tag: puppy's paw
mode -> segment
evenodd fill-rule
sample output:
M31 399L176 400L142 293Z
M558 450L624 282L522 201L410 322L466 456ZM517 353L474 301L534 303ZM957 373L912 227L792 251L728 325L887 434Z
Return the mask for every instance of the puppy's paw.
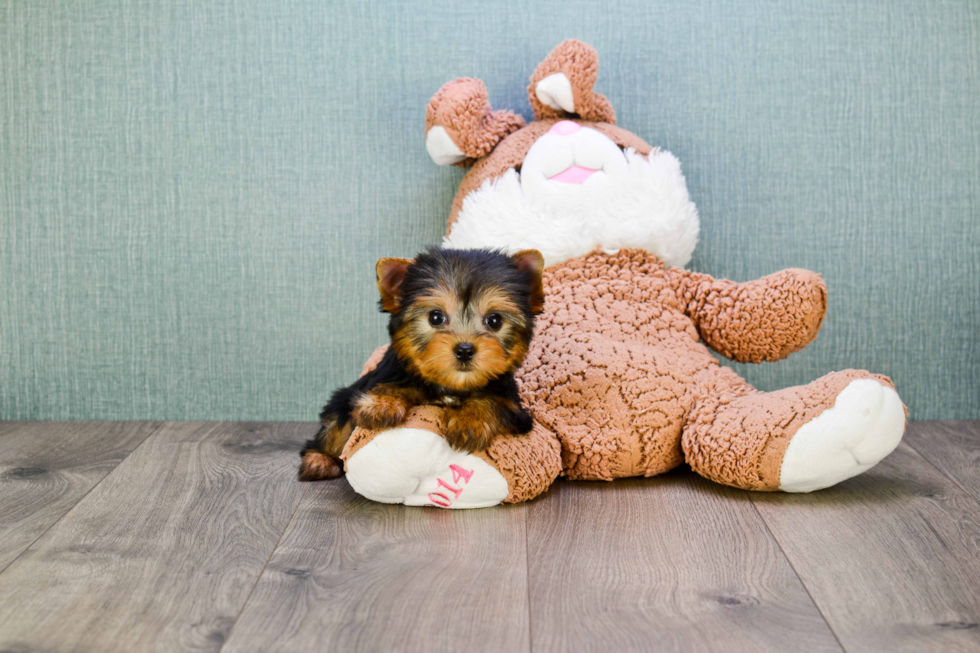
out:
M355 426L373 430L393 428L404 422L411 405L399 396L388 393L367 392L356 399L352 413L352 420Z
M307 482L339 478L343 473L342 462L330 456L314 450L309 450L303 453L302 459L298 474L298 481Z
M446 422L445 439L455 451L471 453L486 449L497 434L497 430L494 424L488 420L485 412L478 410L473 410L465 406L447 413Z

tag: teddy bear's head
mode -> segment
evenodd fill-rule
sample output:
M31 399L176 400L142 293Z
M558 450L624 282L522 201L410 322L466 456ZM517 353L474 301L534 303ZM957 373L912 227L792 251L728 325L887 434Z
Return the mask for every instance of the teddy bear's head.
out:
M533 73L527 90L536 121L526 125L523 118L508 111L492 111L484 82L466 77L447 83L434 95L426 109L426 149L436 164L469 167L454 200L444 244L449 247L500 247L512 253L524 249L539 249L549 266L600 249L611 252L622 247L643 248L669 265L682 266L688 262L698 239L699 219L676 158L615 125L615 114L608 99L592 90L598 71L598 55L590 45L570 39L557 46Z

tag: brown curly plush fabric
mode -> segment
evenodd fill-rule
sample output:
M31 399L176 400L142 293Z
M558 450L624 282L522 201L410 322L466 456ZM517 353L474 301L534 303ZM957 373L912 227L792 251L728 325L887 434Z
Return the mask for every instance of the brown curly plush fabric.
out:
M517 503L531 499L547 490L562 471L561 448L555 435L537 422L532 431L524 436L503 436L495 438L490 447L477 455L497 469L507 481L510 492L504 503Z
M592 90L597 78L599 67L598 54L592 46L576 40L568 40L555 47L545 60L540 63L531 77L528 89L529 100L537 120L561 119L578 116L587 121L604 122L612 124L616 122L615 111L606 97ZM537 83L554 73L563 73L568 79L572 89L575 113L570 114L543 104L538 98L536 92Z
M546 298L527 357L516 375L522 398L535 415L536 425L528 436L500 436L479 456L505 476L510 492L506 502L524 501L543 492L560 472L572 479L603 479L660 474L686 461L695 472L715 481L740 488L766 491L779 490L782 463L793 436L834 404L851 382L867 378L893 389L889 378L857 370L836 371L808 384L769 393L760 392L714 358L709 347L728 358L744 362L777 361L805 347L817 336L827 308L827 288L819 275L800 269L787 269L743 284L665 266L645 250L624 249L611 253L595 253L553 265L543 274ZM521 167L531 146L560 120L569 120L602 133L622 148L648 155L655 149L635 135L612 124L616 117L607 99L593 91L599 59L590 45L566 40L536 68L528 91L537 121L522 127L512 118L492 118L482 81L462 79L443 86L427 108L426 131L438 123L467 156L479 156L461 183L452 206L447 233L451 231L467 197L485 183ZM576 114L568 114L542 104L535 93L538 82L560 71L570 80ZM441 412L436 407L414 408L406 425L443 434ZM346 461L376 434L356 428L343 456ZM378 363L384 348L374 353L365 370ZM892 448L902 433L891 426Z
M476 159L487 155L502 138L524 126L525 122L522 117L506 110L493 111L487 99L486 87L481 80L469 78L461 78L444 85L430 101L426 108L425 130L426 134L434 126L441 125L451 139L468 158L456 165L463 167L470 167Z
M597 253L547 269L545 313L538 318L535 339L519 376L522 392L538 419L561 439L565 474L575 479L602 479L662 473L685 461L681 441L689 416L701 416L721 396L741 396L755 391L728 368L722 368L699 337L713 338L744 360L777 360L806 345L815 337L825 311L825 287L817 275L803 271L787 271L744 284L715 280L683 270L667 269L654 257L640 250L623 250L614 255ZM729 484L760 486L757 471L735 467L726 471ZM778 472L764 490L778 487ZM727 469L724 455L711 464ZM687 451L700 451L692 435ZM708 467L702 460L687 460L694 465Z
M780 360L806 346L814 338L822 323L826 308L826 286L817 274L801 269L787 269L754 281L741 284L712 278L706 275L685 272L679 288L685 313L695 321L699 334L710 347L729 359L755 363Z
M894 389L891 380L884 376L857 370L846 370L829 374L807 385L788 388L771 393L758 393L727 367L722 373L698 375L698 393L700 397L685 426L682 443L687 461L696 472L714 481L750 490L774 491L779 487L781 461L792 437L801 426L834 405L835 398L851 381L868 378Z
M545 490L560 471L572 479L602 479L661 474L686 461L697 471L712 480L749 489L776 490L779 484L779 464L789 440L799 427L833 405L832 400L852 379L873 377L889 385L888 379L854 370L831 374L810 384L769 394L757 392L729 368L722 367L700 339L738 360L778 360L805 346L816 336L826 309L826 288L818 275L802 270L788 270L741 284L664 266L655 257L640 250L624 250L612 255L597 253L548 268L544 275L546 299L544 312L536 320L535 338L517 377L522 396L539 421L531 435L498 437L487 451L480 454L506 477L512 492L507 501L522 501ZM432 406L414 409L404 426L442 432L441 410ZM356 429L343 455L345 461L374 436L373 432ZM370 358L363 371L373 369L387 348L381 346Z
M386 344L375 349L362 368L360 376L363 376L375 368L381 361L387 348L390 346Z

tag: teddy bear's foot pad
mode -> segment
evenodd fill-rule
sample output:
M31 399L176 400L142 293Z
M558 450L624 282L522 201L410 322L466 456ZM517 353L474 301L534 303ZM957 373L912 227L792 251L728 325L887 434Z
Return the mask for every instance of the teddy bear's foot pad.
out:
M796 432L786 450L781 465L779 489L788 492L808 492L825 488L862 473L876 464L897 447L904 433L905 419L904 407L895 390L872 379L859 379L851 382L837 396L833 405L805 424Z
M354 490L361 495L376 502L460 509L489 507L500 504L509 494L507 481L496 469L475 455L454 451L442 437L428 430L412 428L396 428L381 433L353 454L347 461L347 479Z

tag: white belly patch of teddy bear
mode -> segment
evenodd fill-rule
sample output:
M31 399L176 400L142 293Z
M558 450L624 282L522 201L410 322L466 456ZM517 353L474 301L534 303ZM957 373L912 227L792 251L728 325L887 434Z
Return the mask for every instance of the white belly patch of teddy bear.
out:
M527 154L520 172L511 168L500 177L486 180L481 187L466 197L450 234L444 239L444 246L455 248L498 247L510 253L529 248L541 250L547 267L600 249L610 252L626 247L646 249L668 265L682 267L688 263L698 240L699 220L696 206L691 202L679 160L667 151L653 150L647 157L630 148L623 150L604 134L587 127L567 128L562 121L537 140Z

